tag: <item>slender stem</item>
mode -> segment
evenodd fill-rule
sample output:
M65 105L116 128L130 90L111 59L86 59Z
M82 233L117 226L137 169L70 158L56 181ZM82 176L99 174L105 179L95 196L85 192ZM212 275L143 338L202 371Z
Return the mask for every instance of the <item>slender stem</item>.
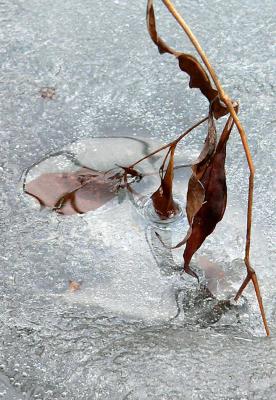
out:
M262 298L259 287L258 280L256 274L253 274L252 279L253 284L257 297L261 314L263 322L266 332L267 336L270 336L270 332L266 318L265 312L263 304Z
M247 217L247 226L246 241L245 258L249 260L250 252L251 233L252 221L253 198L254 186L254 173L250 173L249 180L248 198Z
M133 168L135 166L139 163L165 149L174 145L175 144L176 144L194 129L200 125L204 122L208 120L209 117L207 116L195 124L187 130L176 139L173 141L163 146L149 154L145 156L129 166L129 168Z
M251 237L252 216L253 200L254 176L255 170L245 131L238 117L232 102L229 97L224 91L218 78L214 70L201 46L193 33L185 21L175 8L171 0L162 0L164 4L185 32L200 56L208 71L218 91L220 100L225 103L232 117L237 128L242 142L250 172L248 198L247 221L246 243L245 254L245 263L248 270L250 264L249 260ZM255 290L267 335L269 336L269 330L266 319L256 274L254 274L254 279L252 278ZM245 285L239 290L238 295L240 295L248 282L245 282Z

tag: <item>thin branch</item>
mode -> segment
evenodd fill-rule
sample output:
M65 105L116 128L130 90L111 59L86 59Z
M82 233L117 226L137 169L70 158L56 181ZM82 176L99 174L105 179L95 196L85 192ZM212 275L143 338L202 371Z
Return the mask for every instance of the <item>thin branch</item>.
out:
M237 115L236 111L232 102L228 95L224 91L218 78L203 49L195 36L185 21L175 8L173 4L170 0L162 0L164 4L182 28L199 54L209 73L218 91L220 100L225 103L232 117L240 135L250 172L249 183L247 219L246 247L245 250L245 262L248 272L250 264L249 258L251 238L252 216L253 200L254 174L255 170L245 131ZM253 282L263 321L267 336L271 335L270 334L266 319L259 287L257 278L255 272L253 276L248 273L248 279ZM238 292L239 296L247 284L243 285Z
M203 123L208 120L209 117L207 116L195 124L178 137L178 138L171 142L163 146L149 154L145 156L129 166L129 168L133 168L135 166L139 163L152 156L163 150L167 149L169 147L173 146L173 145L178 143L181 140L194 129Z

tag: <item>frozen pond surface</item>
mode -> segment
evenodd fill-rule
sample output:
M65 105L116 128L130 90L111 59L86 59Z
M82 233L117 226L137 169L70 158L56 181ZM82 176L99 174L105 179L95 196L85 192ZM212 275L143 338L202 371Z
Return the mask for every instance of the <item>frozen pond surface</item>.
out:
M25 169L48 153L58 151L76 140L83 141L92 137L125 136L165 144L206 114L207 104L198 91L187 89L188 79L179 72L174 60L167 56L161 57L148 37L145 26L145 2L72 0L66 2L34 0L5 0L0 3L1 70L0 83L1 113L1 180L0 383L0 398L7 400L32 399L67 400L114 399L261 400L274 398L276 390L276 321L275 216L275 189L273 147L275 140L273 46L272 36L275 8L275 1L176 1L177 6L198 36L230 95L241 102L240 115L247 132L256 168L256 183L253 230L252 263L258 274L272 337L265 338L252 287L247 289L243 300L214 323L210 319L211 307L192 280L187 277L181 279L175 265L181 264L181 251L174 253L173 260L152 243L152 232L148 232L130 203L125 202L106 209L101 218L91 212L82 217L71 216L63 218L48 212L40 212L21 194L20 177ZM218 287L218 296L225 297L237 289L244 273L243 258L247 180L246 162L236 131L230 140L227 160L229 196L229 208L215 235L206 240L193 265L218 264L227 279ZM175 47L190 50L190 46L163 7L158 5L158 19L162 24L161 32ZM200 147L203 135L192 134L189 144L191 153ZM41 88L56 88L53 100L41 97ZM79 292L73 293L68 290L69 279L83 283ZM171 320L179 308L179 317Z

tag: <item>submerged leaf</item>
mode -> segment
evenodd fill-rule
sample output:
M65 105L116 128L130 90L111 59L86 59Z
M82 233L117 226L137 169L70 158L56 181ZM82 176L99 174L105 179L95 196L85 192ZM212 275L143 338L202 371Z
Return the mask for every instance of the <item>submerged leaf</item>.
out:
M75 292L79 290L80 290L81 286L81 282L77 282L73 280L69 280L68 287L69 285L69 291L71 292Z
M25 192L39 201L41 206L46 207L50 207L58 213L66 215L78 214L87 212L91 210L95 210L111 200L116 194L116 189L118 185L118 179L112 175L96 171L87 168L83 168L75 172L61 173L46 173L31 181L25 186Z
M178 60L179 64L179 68L190 76L189 88L199 88L203 95L208 99L213 113L216 119L220 118L228 113L227 107L219 100L218 91L212 87L208 74L198 60L192 55L177 51L170 47L157 33L154 9L153 4L153 0L148 0L147 7L147 23L148 31L152 40L158 48L160 53L166 53L174 55Z

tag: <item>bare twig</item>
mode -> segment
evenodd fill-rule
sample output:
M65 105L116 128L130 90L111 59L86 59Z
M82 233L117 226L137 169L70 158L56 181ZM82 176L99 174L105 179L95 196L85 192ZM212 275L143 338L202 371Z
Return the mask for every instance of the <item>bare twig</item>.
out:
M240 135L247 160L250 173L249 180L248 203L247 216L247 225L246 240L245 257L244 261L247 269L247 276L235 298L237 300L249 282L251 280L252 280L255 290L267 336L271 335L270 334L266 318L257 278L256 274L250 264L250 248L251 238L252 216L253 200L254 176L255 170L245 131L238 117L233 104L229 97L225 92L212 66L197 39L185 21L175 8L174 4L169 0L162 0L164 4L184 31L197 51L206 67L218 91L220 100L226 105L232 117Z
M175 143L175 145L181 140L194 129L203 123L208 120L209 117L207 116L195 124L178 137L178 138L171 142L159 148L151 153L136 161L128 167L131 168L132 168L135 166L139 163L150 157L151 157L161 151L173 146Z

